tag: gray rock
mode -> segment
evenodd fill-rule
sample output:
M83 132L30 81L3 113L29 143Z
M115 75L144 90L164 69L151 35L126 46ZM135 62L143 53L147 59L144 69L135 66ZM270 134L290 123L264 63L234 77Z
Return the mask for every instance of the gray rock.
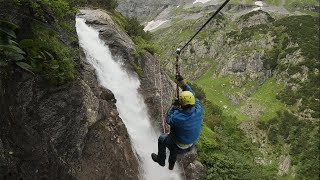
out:
M128 17L137 17L141 20L145 20L154 18L164 10L170 6L177 6L179 2L179 0L164 0L160 1L156 0L137 0L133 1L127 0L121 0L120 2L119 0L119 5L117 8L121 13Z
M139 179L138 163L132 148L126 128L118 114L113 93L99 86L96 77L94 70L83 58L83 51L77 59L75 79L60 86L51 86L41 78L14 67L0 68L0 179L117 179Z
M199 161L195 160L194 162L190 163L187 167L185 171L186 179L189 180L202 180L206 178L206 169Z

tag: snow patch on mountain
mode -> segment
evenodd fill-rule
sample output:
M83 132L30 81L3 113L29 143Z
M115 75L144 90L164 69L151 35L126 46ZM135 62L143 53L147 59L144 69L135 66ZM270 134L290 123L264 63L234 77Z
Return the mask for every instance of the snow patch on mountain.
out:
M203 4L208 2L212 0L197 0L192 3L194 4L199 3L203 3Z
M256 5L261 7L264 6L264 5L262 1L256 1L255 4Z
M151 31L157 28L169 20L153 20L149 22L148 22L144 29L144 31Z

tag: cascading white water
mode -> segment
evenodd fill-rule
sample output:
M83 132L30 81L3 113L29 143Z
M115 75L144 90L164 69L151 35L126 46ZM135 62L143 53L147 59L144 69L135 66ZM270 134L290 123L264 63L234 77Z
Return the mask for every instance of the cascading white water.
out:
M88 62L96 69L96 73L100 84L113 92L117 101L116 105L118 109L119 114L127 128L133 147L141 161L140 164L142 179L151 180L158 180L181 179L178 170L172 171L168 170L168 167L160 167L157 163L153 162L150 155L153 152L157 153L157 140L159 133L156 133L151 124L147 112L147 108L143 100L142 96L137 92L140 85L137 75L131 76L121 66L121 64L113 60L109 49L99 37L99 32L85 24L85 20L77 17L76 22L76 26L80 44L84 51ZM174 169L178 169L177 165Z

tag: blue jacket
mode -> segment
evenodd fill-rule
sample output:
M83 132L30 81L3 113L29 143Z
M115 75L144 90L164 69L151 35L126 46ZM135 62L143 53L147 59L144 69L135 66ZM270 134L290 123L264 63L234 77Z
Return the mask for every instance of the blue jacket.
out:
M170 126L171 130L171 134L173 135L174 140L178 143L187 144L191 144L195 142L198 138L200 134L202 121L202 107L198 98L195 98L195 104L196 105L191 108L185 109L179 109L171 108L168 113L167 116L166 121ZM187 83L183 88L184 91L188 91L192 92L195 97L195 93Z

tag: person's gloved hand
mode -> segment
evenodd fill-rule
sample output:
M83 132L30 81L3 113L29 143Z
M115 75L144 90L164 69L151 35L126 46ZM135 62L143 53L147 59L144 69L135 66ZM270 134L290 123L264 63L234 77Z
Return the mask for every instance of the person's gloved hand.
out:
M172 105L175 106L180 106L180 102L179 99L175 98L172 100Z
M177 77L175 79L179 82L184 80L184 79L180 74L175 76Z
M182 88L184 85L185 87L186 82L182 76L180 75L176 75L175 80L176 83Z

